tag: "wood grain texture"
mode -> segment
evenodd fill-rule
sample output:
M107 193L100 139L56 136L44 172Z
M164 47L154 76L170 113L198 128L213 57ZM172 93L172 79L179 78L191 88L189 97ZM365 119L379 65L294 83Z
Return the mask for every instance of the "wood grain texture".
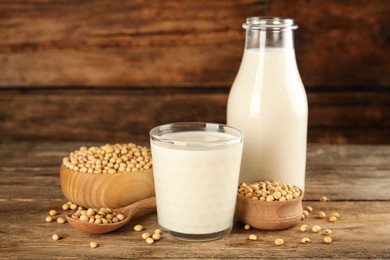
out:
M332 229L334 242L329 245L323 243L321 235L312 233L302 234L297 227L281 231L262 231L258 230L244 231L242 224L236 222L233 230L230 236L224 239L205 243L195 243L173 240L166 236L152 245L147 245L138 232L133 232L133 225L142 224L149 232L154 230L157 226L157 219L155 213L141 218L136 217L120 230L101 235L92 235L72 228L69 224L45 223L44 219L50 209L59 205L63 201L40 201L40 209L36 209L35 202L8 201L0 202L1 206L13 210L14 214L21 214L28 209L30 214L24 216L24 223L30 223L29 227L12 222L12 225L6 225L2 220L10 220L1 213L0 227L2 231L0 243L3 257L24 258L27 254L29 259L52 258L54 254L58 259L69 258L98 258L137 259L146 258L203 259L226 259L293 258L297 259L304 258L323 258L386 259L390 257L390 246L384 242L390 239L389 232L390 202L356 202L352 203L344 202L330 202L325 204L315 203L309 203L316 210L323 210L328 213L336 209L342 216L336 224L329 224L325 221L310 217L302 223L311 225L318 224L325 228ZM282 247L275 246L274 240L279 237L284 239L285 243ZM313 241L309 244L303 245L299 241L306 236ZM89 241L94 241L98 243L98 248L94 249L89 248ZM55 232L63 238L58 241L53 241L51 237ZM258 238L257 242L248 240L249 234L256 234ZM10 215L10 210L5 213Z
M237 220L245 224L249 224L253 228L265 230L282 230L293 227L300 223L303 214L302 205L302 195L292 200L286 201L274 201L271 203L267 201L263 201L250 199L238 193L236 203L235 216Z
M154 190L153 171L150 169L142 171L128 173L106 174L88 174L68 169L61 163L60 176L61 190L68 201L71 201L85 208L98 208L107 207L113 209L120 208L141 200L154 196Z
M69 224L47 223L44 220L49 210L55 208L62 214L60 207L65 200L59 186L59 165L63 156L86 143L10 143L0 145L0 234L0 258L8 259L19 258L39 259L46 258L124 258L138 259L147 257L154 258L209 258L239 258L243 259L268 258L368 258L385 259L390 258L390 245L385 242L390 240L390 193L387 188L390 184L390 146L334 145L308 145L308 167L305 198L303 204L312 206L315 212L322 210L328 213L336 211L340 214L340 219L334 224L315 218L313 213L303 223L311 225L318 224L323 228L330 228L333 232L333 243L329 245L322 242L322 236L311 232L303 233L296 227L281 231L263 231L257 230L245 231L242 224L235 222L232 234L227 238L215 241L202 243L192 243L173 240L165 235L161 241L149 246L132 227L136 224L143 224L149 233L157 227L156 213L135 218L120 230L105 235L93 235L71 228ZM281 248L274 245L275 238L283 238L285 243ZM305 236L310 237L313 243L304 245L299 242ZM328 203L318 202L318 197L327 195L330 199ZM63 238L55 242L50 237L56 232ZM100 245L95 249L89 248L89 241L95 241ZM256 234L259 240L253 241L248 240L249 234Z
M246 0L234 1L180 1L176 0L162 1L73 1L64 2L58 1L18 3L5 2L0 8L4 14L0 33L4 33L4 41L0 48L2 54L0 58L4 65L0 82L2 86L27 86L31 87L48 86L124 86L191 86L195 84L202 85L219 85L226 80L226 71L230 82L235 75L242 52L244 38L241 24L247 16L251 16L261 12L261 1Z
M309 96L309 142L330 143L390 143L390 91L390 63L386 54L390 52L389 36L390 6L386 0L328 0L229 0L225 1L211 0L190 1L186 0L148 1L144 0L92 1L27 0L23 1L0 0L0 141L93 141L112 142L133 140L146 142L148 129L158 124L177 121L202 121L225 122L227 93L237 72L242 57L245 35L241 25L249 16L285 16L294 18L300 28L295 33L295 44L299 68Z
M286 5L286 0L273 1L267 14L295 17L296 22L301 26L296 33L296 47L298 64L305 84L309 87L313 85L332 86L350 86L352 90L359 86L367 88L374 86L388 87L390 83L390 65L387 53L390 52L389 26L390 22L390 6L386 0L372 1L362 1L350 0L344 1L298 0Z
M241 26L247 16L292 16L301 27L296 34L297 58L302 77L307 87L348 87L352 89L357 86L365 89L390 86L390 66L386 53L390 52L388 29L390 22L390 7L386 0L347 0L341 1L301 0L297 1L279 0L234 0L224 1L212 0L192 1L188 0L148 1L143 0L97 1L11 1L1 0L0 5L0 34L2 38L0 45L0 88L26 87L30 88L49 87L105 87L109 86L124 87L191 87L195 86L216 87L227 87L231 85L241 60L244 42L244 31Z
M390 147L386 145L331 145L309 144L307 155L307 172L305 194L305 200L313 201L325 194L333 201L355 201L390 200L390 192L386 187L390 186L389 170L390 166ZM87 143L83 142L73 143L35 143L26 142L22 143L0 143L0 184L6 186L8 190L0 189L0 198L17 199L28 199L29 194L36 194L36 200L59 199L63 198L59 180L59 169L63 157L69 156L69 153L83 146L101 145L105 143ZM50 198L45 197L46 191L50 194ZM360 188L350 189L350 185ZM45 190L39 190L44 186Z
M29 91L3 90L0 99L0 141L7 141L17 140L54 141L58 140L67 141L82 141L119 142L140 141L144 142L148 140L148 131L153 127L160 124L181 121L201 121L226 123L226 107L228 92L222 88L213 91L194 89L179 90L175 89L159 90L148 89L128 90L115 89L111 91L105 90L96 90L92 92L87 90L39 90ZM379 92L317 92L308 94L309 106L309 124L308 141L323 143L390 143L390 95Z

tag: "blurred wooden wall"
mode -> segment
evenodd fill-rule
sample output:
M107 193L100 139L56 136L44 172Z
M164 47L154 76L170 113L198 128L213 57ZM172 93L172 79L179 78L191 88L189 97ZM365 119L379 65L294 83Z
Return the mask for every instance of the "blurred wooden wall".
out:
M241 25L249 16L286 16L294 18L300 27L295 38L298 65L307 91L310 108L308 142L333 143L390 143L390 2L386 0L224 0L169 0L165 1L117 0L82 1L78 0L0 0L0 141L99 141L104 142L147 141L149 129L158 124L180 121L202 121L225 122L227 95L240 63L243 51L245 35Z

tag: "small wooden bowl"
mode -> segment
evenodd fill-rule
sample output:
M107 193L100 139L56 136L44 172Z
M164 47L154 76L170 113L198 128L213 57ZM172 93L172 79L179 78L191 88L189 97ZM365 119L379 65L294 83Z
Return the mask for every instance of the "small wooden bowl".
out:
M299 197L288 201L262 201L249 199L238 193L237 198L235 215L238 220L243 223L248 224L254 228L266 230L282 230L296 225L300 222L303 212L302 205L303 191Z
M60 173L60 180L62 192L67 199L85 208L95 208L108 207L114 209L126 206L140 200L155 196L154 188L153 173L152 169L137 172L108 174L90 174L71 170L61 164Z

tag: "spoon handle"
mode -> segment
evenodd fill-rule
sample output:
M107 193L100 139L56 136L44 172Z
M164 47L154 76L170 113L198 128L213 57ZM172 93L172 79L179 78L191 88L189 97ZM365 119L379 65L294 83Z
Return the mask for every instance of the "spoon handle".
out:
M133 216L133 215L138 213L139 212L156 208L156 198L154 197L149 197L151 198L144 199L140 201L134 203L125 207L123 207L121 211L127 215L129 215Z

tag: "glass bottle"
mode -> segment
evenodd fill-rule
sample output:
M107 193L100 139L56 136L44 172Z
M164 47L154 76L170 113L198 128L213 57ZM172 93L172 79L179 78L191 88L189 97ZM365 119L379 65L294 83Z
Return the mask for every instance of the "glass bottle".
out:
M304 189L305 179L307 134L308 105L305 90L296 63L293 39L293 31L298 28L292 19L286 18L250 17L243 26L246 31L246 40L244 53L239 70L231 89L228 100L227 113L227 124L243 130L244 134L244 146L240 177L240 182L246 182L263 180L282 181L292 184Z

